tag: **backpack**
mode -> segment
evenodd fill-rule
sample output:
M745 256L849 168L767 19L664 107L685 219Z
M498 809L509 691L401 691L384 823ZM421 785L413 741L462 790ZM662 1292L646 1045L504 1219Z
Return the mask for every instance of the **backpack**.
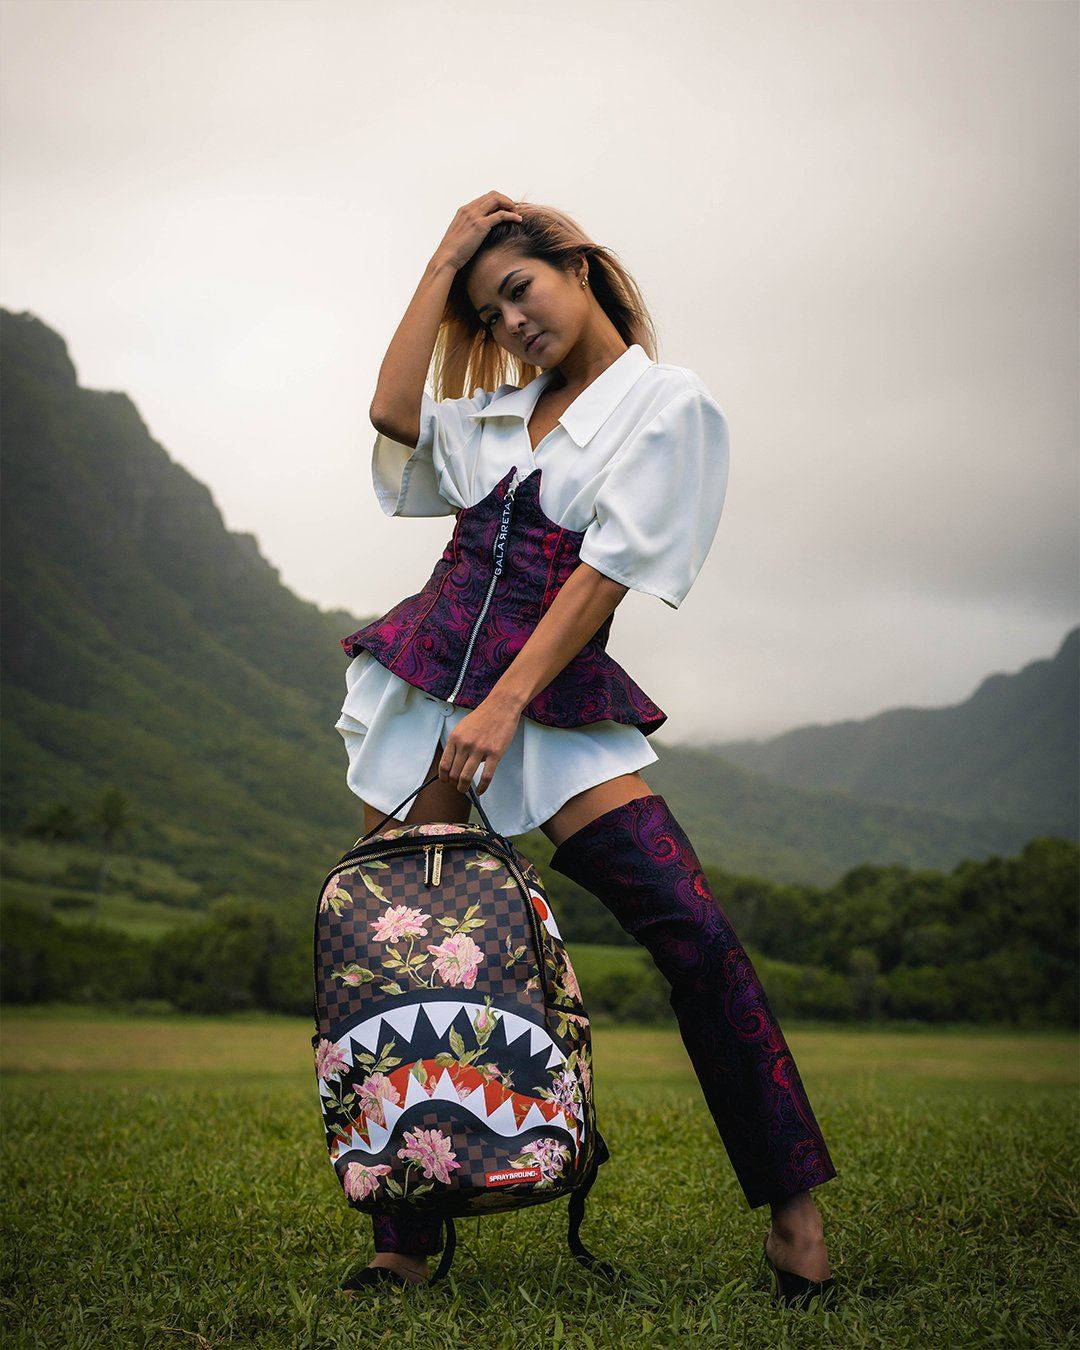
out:
M587 1194L609 1152L595 1124L589 1015L536 866L492 827L471 783L468 790L483 823L429 823L379 830L411 797L353 843L320 886L314 927L315 1031L312 1042L323 1123L331 1163L351 1207L370 1214L419 1213L443 1217L447 1235L439 1266L426 1283L446 1276L456 1247L455 1217L513 1210L569 1196L567 1243L577 1260L601 1275L615 1279L615 1270L589 1253L578 1237Z

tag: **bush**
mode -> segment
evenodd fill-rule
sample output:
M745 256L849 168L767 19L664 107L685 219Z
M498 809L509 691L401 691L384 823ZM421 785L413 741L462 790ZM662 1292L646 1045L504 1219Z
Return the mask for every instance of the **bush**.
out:
M618 1021L651 1022L666 1022L672 1019L668 985L647 953L637 952L633 976L629 978L625 969L607 970L593 977L581 990L590 1015L606 1015Z
M287 930L280 919L266 907L230 896L215 901L205 919L168 932L154 943L151 964L155 990L181 1010L213 1013L257 1008L293 1012L311 1012L312 1006L313 969L310 933L305 924L303 946L297 929Z
M151 993L147 943L101 923L74 924L60 921L36 907L13 901L5 904L0 942L0 978L3 1001L17 1003L56 1002L122 1004Z

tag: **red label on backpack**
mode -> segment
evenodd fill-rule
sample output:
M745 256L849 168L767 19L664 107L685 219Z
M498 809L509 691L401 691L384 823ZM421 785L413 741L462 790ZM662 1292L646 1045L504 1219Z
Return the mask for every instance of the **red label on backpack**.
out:
M485 1185L490 1186L497 1186L529 1181L539 1181L541 1177L541 1170L538 1164L529 1167L488 1172L485 1173Z

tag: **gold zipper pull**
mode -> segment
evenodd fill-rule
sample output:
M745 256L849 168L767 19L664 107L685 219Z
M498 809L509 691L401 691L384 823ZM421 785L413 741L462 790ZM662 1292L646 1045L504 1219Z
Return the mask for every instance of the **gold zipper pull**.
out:
M434 869L432 879L432 884L437 887L440 883L441 874L442 852L443 846L441 843L434 846Z
M431 846L427 844L424 848L424 882L425 886L430 884L430 876Z

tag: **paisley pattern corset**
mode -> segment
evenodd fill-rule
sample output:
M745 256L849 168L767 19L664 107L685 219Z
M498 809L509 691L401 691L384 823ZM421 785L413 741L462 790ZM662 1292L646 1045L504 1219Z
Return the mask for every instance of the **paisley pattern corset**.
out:
M539 504L540 467L519 480L515 465L481 501L459 511L454 531L424 588L340 642L350 658L365 650L404 681L456 706L476 708L517 655L579 561L579 547L585 532L562 528L543 513ZM609 616L585 646L522 711L538 723L567 728L607 719L638 726L645 736L660 728L667 716L605 651L613 615Z

